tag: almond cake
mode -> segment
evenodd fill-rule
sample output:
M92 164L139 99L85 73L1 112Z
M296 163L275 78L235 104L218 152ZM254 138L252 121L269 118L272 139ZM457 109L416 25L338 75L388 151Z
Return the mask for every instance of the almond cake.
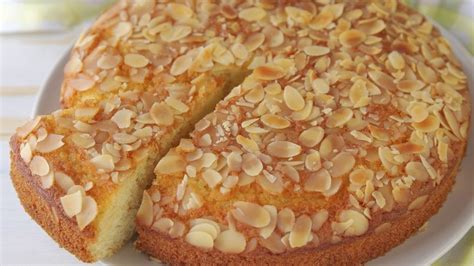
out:
M136 249L168 264L360 264L383 254L412 235L440 208L452 186L466 147L469 128L470 106L466 77L448 42L426 18L397 1L267 0L204 1L122 0L107 11L79 39L65 68L61 97L62 109L45 116L39 116L18 129L11 140L12 180L24 208L53 239L84 262L93 262L113 254L137 231Z

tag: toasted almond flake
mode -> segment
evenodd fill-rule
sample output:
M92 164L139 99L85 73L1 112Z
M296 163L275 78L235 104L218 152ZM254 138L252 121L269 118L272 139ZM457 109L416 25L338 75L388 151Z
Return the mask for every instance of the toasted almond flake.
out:
M222 232L221 232L217 238L216 237L215 242L214 244L215 248L225 253L236 254L240 253L244 251L247 243L244 235L243 234L233 230L227 230Z
M41 184L43 189L48 189L52 187L54 183L54 173L55 172L51 171L46 175L44 176L40 176L40 178Z
M277 216L277 227L282 233L286 233L291 232L295 223L295 217L294 213L291 209L287 208L281 209Z
M76 191L76 192L61 197L60 200L62 206L67 216L71 218L80 213L82 209L83 205L83 195L81 191Z
M77 146L81 148L89 148L94 146L95 145L95 141L93 137L86 133L75 133L70 136L71 141Z
M173 19L178 21L187 19L192 17L194 13L192 9L185 5L181 4L173 3L169 3L167 6L166 10L167 12Z
M83 107L81 108L76 108L75 111L75 117L76 119L80 119L86 121L94 118L94 116L98 113L99 109L100 108L94 107Z
M280 158L288 158L293 157L300 154L301 152L301 146L298 145L294 143L287 141L274 141L267 145L266 149L269 155Z
M328 93L330 88L328 83L325 79L317 78L312 82L312 87L315 92L315 93L319 93L324 94Z
M227 156L226 161L230 171L237 171L241 170L243 160L241 154L237 152L233 151Z
M275 206L269 205L265 205L264 208L269 212L271 220L269 224L266 226L260 229L259 235L264 239L270 237L271 235L274 231L276 227L277 221L277 210Z
M351 210L343 210L339 215L339 219L342 221L346 221L351 220L353 221L352 225L346 230L345 229L344 235L347 236L358 236L363 234L368 231L369 223L367 219L364 215L357 211Z
M320 127L312 127L305 130L299 135L298 140L303 146L309 147L313 147L315 146L323 139L324 135L324 129Z
M321 229L321 228L327 220L329 216L329 214L327 210L323 209L324 210L321 210L312 215L312 229L313 231L317 231Z
M443 113L449 126L449 127L454 134L459 137L461 137L459 123L454 114L446 105L443 109Z
M413 122L417 122L417 123L421 122L427 118L429 114L428 109L426 103L413 101L415 102L412 102L408 105L407 110L408 113L411 117Z
M438 129L440 125L440 121L439 118L433 115L429 115L426 119L420 122L416 122L412 123L413 127L418 130L426 133L433 132Z
M441 141L438 143L437 150L440 161L447 163L448 161L448 144L442 141Z
M299 183L300 179L300 177L299 173L295 168L290 165L285 165L280 169L283 174L288 177L292 179L294 182Z
M405 172L409 175L413 177L422 182L426 181L429 179L429 175L425 168L421 162L417 162L413 161L412 162L408 162L406 166L405 167Z
M67 192L73 185L74 187L74 182L71 177L62 172L55 172L54 175L55 182L61 187L64 192Z
M383 141L387 141L390 139L389 136L389 135L385 130L372 125L368 125L369 130L372 136L377 139Z
M252 153L247 153L243 155L242 165L242 169L247 175L252 176L256 176L261 173L263 169L263 165L259 158L254 154Z
M249 55L249 54L247 50L246 46L240 43L236 43L231 46L231 50L235 57L241 59L246 59Z
M281 116L277 115L269 114L265 114L260 118L263 123L264 124L269 127L276 129L283 129L289 127L291 124L288 120Z
M169 73L175 76L182 74L188 70L191 66L193 61L192 62L192 57L188 55L182 55L175 59L175 60L172 65Z
M251 8L246 8L241 10L238 15L238 17L249 22L256 21L263 19L266 15L266 11L264 9L257 7L249 7Z
M150 226L153 222L153 201L152 201L150 196L147 191L144 191L143 194L142 202L139 209L138 208L137 217L137 221L146 226Z
M91 163L98 169L102 169L106 171L112 171L114 168L114 160L112 156L108 154L101 154L103 155L98 155L95 157L91 159Z
M335 111L330 115L326 121L326 125L331 128L337 127L341 127L349 121L353 116L353 112L351 109L347 108L340 108Z
M88 196L84 198L81 212L76 215L76 221L78 225L78 226L81 231L86 227L94 220L97 215L98 211L96 202L92 197Z
M353 104L355 109L356 108L357 108L365 106L369 104L370 102L369 93L367 88L365 82L358 80L351 87L349 93L349 98Z
M244 97L248 102L253 103L259 103L264 97L264 92L262 88L260 87L256 87L258 88L251 89Z
M419 157L422 163L429 175L432 179L436 179L438 175L437 174L436 170L434 168L427 160L423 155L419 155Z
M374 232L378 234L379 233L381 233L387 230L391 227L391 223L385 222L387 223L384 223L380 225L374 229Z
M203 172L202 177L206 182L210 188L213 188L217 186L222 180L222 175L218 172L212 169L207 169Z
M290 86L286 86L284 90L283 97L285 103L288 107L289 108L294 111L299 111L303 109L305 105L305 102L303 96L294 88Z
M365 41L367 35L363 32L355 29L351 29L344 32L339 35L339 41L343 46L348 47L354 47L360 44Z
M437 80L438 82L438 77L436 73L431 67L427 66L422 62L418 62L417 67L418 73L424 82L429 83L435 83Z
M333 13L326 9L327 10L321 10L321 12L319 12L311 22L309 25L310 28L314 30L320 30L325 28L334 20L334 16Z
M405 203L408 202L410 194L410 189L405 187L394 187L392 190L393 199L397 202L401 203Z
M362 31L369 35L373 35L378 33L382 31L386 28L386 26L383 20L378 19L374 20L375 19L371 19L362 22L358 24L357 28Z
M377 206L381 208L384 208L386 204L386 201L383 195L384 194L379 191L374 191L372 194L372 196L376 201Z
M103 54L99 59L97 62L97 66L102 69L106 70L115 68L121 61L122 60L121 56L117 55L105 54Z
M257 67L254 71L253 74L256 79L263 80L267 80L269 81L279 79L285 76L286 75L286 71L282 68L278 66L274 65L265 65Z
M181 25L177 25L170 28L166 29L161 32L160 37L164 42L168 42L169 43L181 40L190 34L191 34L192 30L193 29L189 26Z
M37 155L35 155L32 159L29 165L29 167L33 175L44 176L48 174L50 170L50 167L47 161L44 157Z
M173 112L171 108L166 104L162 102L161 103L155 102L152 106L150 110L150 115L157 125L164 126L169 126L173 124L174 120Z
M214 244L214 240L213 240L212 236L207 233L200 231L196 231L194 232L190 232L186 235L185 240L188 243L194 246L205 249L209 249L213 248Z
M127 109L121 109L114 114L111 119L119 128L127 128L129 127L131 123L131 119L134 115L135 113Z
M30 144L27 141L22 147L21 145L20 152L20 156L27 165L31 160L32 158L32 152Z
M310 56L321 56L329 53L330 51L331 50L327 47L315 45L310 45L312 46L307 46L303 49L304 53Z
M82 70L83 66L83 62L82 62L78 53L73 53L71 57L67 63L64 68L64 74L68 75L72 75L78 73Z
M311 20L313 18L313 14L310 12L306 10L299 8L291 6L286 6L285 9L285 11L288 16L289 17L296 22L302 24L308 24Z
M149 61L146 57L140 54L126 54L124 58L124 63L129 66L132 67L136 68L140 68L144 67L148 65Z
M120 38L126 35L131 32L132 28L132 27L131 23L127 22L118 22L113 29L113 33L116 37Z
M152 229L156 231L164 233L168 233L174 225L174 221L168 218L160 218L152 224Z
M405 63L404 59L400 54L398 51L393 51L389 54L388 55L388 59L391 65L396 69L402 69L405 67Z
M331 186L331 180L332 182L331 176L327 170L323 168L316 172L311 174L305 181L304 186L304 190L307 191L323 192L328 190Z
M215 240L220 232L220 229L213 224L209 223L199 223L194 225L193 225L190 231L191 232L199 231L207 233Z
M186 228L185 224L179 221L175 221L172 226L168 231L171 238L178 238L183 236L186 229Z
M240 201L236 201L233 205L236 209L231 210L233 217L238 221L256 228L262 228L268 225L271 221L270 213L264 208L257 204L249 202Z
M423 195L418 197L414 200L408 205L408 210L412 210L421 208L426 202L428 198L428 195Z
M421 90L424 86L425 88L425 83L422 82L418 80L400 80L402 81L398 82L397 87L400 91L409 93L413 91Z
M32 120L29 121L22 126L16 129L16 132L17 134L20 138L24 138L28 136L32 131L36 129L39 124L40 120L41 122L41 117L37 116L39 117L36 117Z
M339 177L344 175L348 173L354 167L355 163L355 159L353 155L351 153L347 152L341 152L335 156L332 160L333 165L331 169L330 168L330 173L332 177Z
M310 171L315 171L319 170L320 167L321 169L321 156L320 156L318 151L312 151L310 154L306 155L306 156L304 164L307 170L308 169Z
M352 171L349 176L349 179L351 183L361 186L366 184L367 181L371 181L372 180L374 176L374 172L370 169L363 168L359 168Z
M186 161L179 155L172 155L168 154L160 160L155 168L155 173L160 174L168 174L179 173L184 172L186 164Z
M265 239L260 238L259 241L260 245L261 245L272 252L272 253L277 254L283 253L286 249L286 247L280 239L280 237L278 234L274 233L271 236Z
M247 37L247 38L243 44L244 44L249 52L251 52L255 50L262 45L265 40L265 36L263 33L257 32Z
M420 145L410 142L404 142L406 143L401 143L393 145L392 144L392 148L393 148L400 152L400 154L412 154L421 153L425 150L424 146Z
M358 140L363 141L370 143L372 142L372 139L368 136L365 134L361 132L356 130L352 130L350 133L354 138Z
M289 243L292 248L301 247L305 245L308 241L311 234L312 222L311 218L306 215L302 215L297 218L292 230L290 233L289 238Z
M238 135L236 138L236 142L242 146L245 150L252 153L255 152L259 151L259 149L258 145L253 139L247 138L241 135Z
M69 87L70 86L77 91L84 91L88 90L93 87L95 83L93 80L83 78L79 78L77 79L69 80L68 83Z
M120 144L129 144L133 143L139 139L133 135L127 134L128 133L124 133L118 132L120 133L114 133L112 137L114 141Z

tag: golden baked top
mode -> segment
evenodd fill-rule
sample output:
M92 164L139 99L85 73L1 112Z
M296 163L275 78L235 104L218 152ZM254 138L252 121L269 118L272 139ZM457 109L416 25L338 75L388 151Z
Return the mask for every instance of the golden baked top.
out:
M221 38L229 58L243 54L253 57L249 66L251 74L218 105L215 111L196 124L190 139L184 139L159 162L155 170L158 178L144 196L137 218L140 224L174 238L182 238L190 244L208 250L213 248L226 253L249 252L261 246L276 254L298 247L313 247L388 228L391 220L423 205L429 194L444 177L450 174L461 160L466 141L470 111L465 75L453 55L448 43L425 18L395 1L350 1L334 4L330 1L288 1L285 5L274 1L246 1L233 4L210 4L207 13L199 5L193 9L174 4L168 5L169 10L186 10L191 18L203 18L200 25L207 27L206 34L214 36L222 32L214 29L215 24L228 32ZM175 22L169 11L163 13L163 21Z

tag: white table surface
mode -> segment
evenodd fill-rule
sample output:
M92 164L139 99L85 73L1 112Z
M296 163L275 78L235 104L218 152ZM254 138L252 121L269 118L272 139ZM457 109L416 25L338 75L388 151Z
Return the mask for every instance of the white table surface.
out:
M9 177L8 139L16 127L20 125L30 117L37 91L55 64L73 43L83 27L79 27L66 33L46 34L0 35L0 183L0 265L73 265L82 264L76 258L58 246L24 211L19 202Z

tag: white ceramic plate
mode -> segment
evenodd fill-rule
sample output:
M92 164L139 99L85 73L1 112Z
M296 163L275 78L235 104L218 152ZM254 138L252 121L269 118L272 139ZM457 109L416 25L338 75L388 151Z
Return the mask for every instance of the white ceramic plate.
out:
M446 202L439 212L429 220L427 229L413 236L401 245L393 249L384 256L371 261L368 265L425 265L430 264L443 255L459 241L474 224L474 180L471 175L474 171L474 131L471 129L469 146L460 171L456 179L456 183ZM47 114L59 108L59 94L63 76L63 69L69 57L67 52L56 65L41 90L33 111L33 115ZM447 31L439 27L446 38L451 42L453 50L462 63L464 69L469 79L469 83L471 99L474 99L474 69L473 58L463 46ZM152 264L146 256L134 250L133 246L130 242L117 254L101 262L107 265L141 265ZM471 116L471 125L474 125L474 116Z

